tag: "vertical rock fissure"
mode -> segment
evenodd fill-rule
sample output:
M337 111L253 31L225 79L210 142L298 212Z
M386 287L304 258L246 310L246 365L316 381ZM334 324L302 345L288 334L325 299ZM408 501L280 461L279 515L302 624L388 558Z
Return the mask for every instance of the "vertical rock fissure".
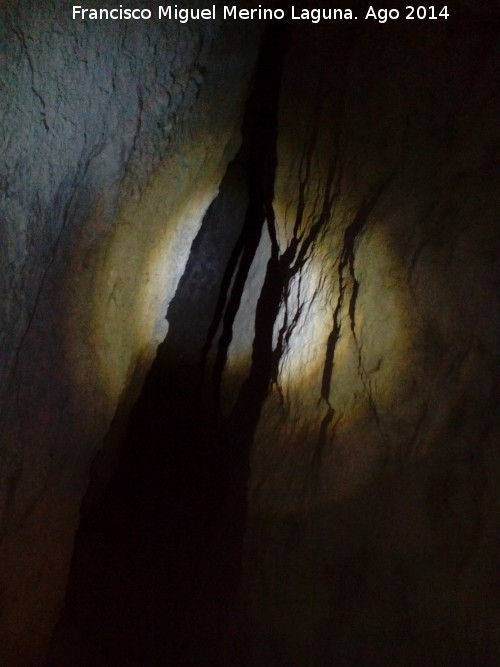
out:
M335 203L339 194L341 176L338 141L327 171L323 187L316 190L310 215L304 220L311 180L311 164L318 142L322 111L321 103L316 109L309 136L306 142L299 169L298 199L292 235L284 251L280 250L273 204L274 198L274 182L269 189L269 195L266 202L266 218L271 244L271 254L267 266L263 286L256 306L254 337L252 352L252 364L249 374L242 387L228 422L228 445L238 454L243 450L243 461L247 461L246 453L251 445L270 386L274 384L282 396L278 382L279 364L288 346L291 336L301 317L305 303L300 303L300 293L303 273L310 259L312 251L325 233L332 217ZM297 278L299 301L294 314L290 316L288 304L292 283ZM284 315L274 346L274 331L282 307Z
M274 182L277 163L276 149L278 126L278 106L281 76L286 52L287 25L281 25L265 30L261 50L254 74L254 81L248 102L242 130L242 146L238 158L244 165L248 198L248 204L242 229L226 267L217 304L201 355L202 383L206 374L210 351L220 327L221 332L217 342L214 362L210 380L210 389L215 413L219 415L222 379L233 334L233 326L238 312L250 269L255 258L274 194Z
M321 422L313 458L315 469L319 469L319 465L325 446L329 427L335 415L335 410L330 401L330 396L337 345L340 339L342 328L342 311L346 296L346 291L349 279L351 286L351 291L348 308L350 328L358 350L358 370L364 386L368 402L378 428L380 429L380 422L377 408L372 396L371 385L369 379L363 369L361 349L356 332L356 307L360 285L355 273L355 249L357 241L363 233L373 211L381 196L391 181L392 175L376 189L359 208L353 220L345 229L338 264L338 298L333 314L332 328L328 337L321 386L321 399L327 404L327 410Z

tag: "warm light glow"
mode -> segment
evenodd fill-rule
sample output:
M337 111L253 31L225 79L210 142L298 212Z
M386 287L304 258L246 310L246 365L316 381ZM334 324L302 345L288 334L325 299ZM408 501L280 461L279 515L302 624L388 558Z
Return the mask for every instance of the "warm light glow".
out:
M279 381L265 405L253 451L253 460L274 461L280 473L274 476L255 465L251 483L252 511L263 514L302 512L356 495L369 480L384 454L384 447L390 447L395 427L389 421L394 401L409 400L410 380L407 375L412 361L410 332L413 326L410 306L411 296L401 275L404 267L385 234L383 221L375 217L356 247L354 271L359 284L353 333L350 311L352 276L345 272L346 296L339 312L340 334L335 350L329 395L322 396L326 351L333 324L333 316L339 297L338 265L345 226L353 214L347 205L339 217L339 230L317 244L309 260L291 284L286 308L282 308L275 332L275 341L286 316L290 322L299 314L280 365ZM418 418L418 408L409 401L408 421L413 424Z
M182 163L172 163L159 170L141 196L123 202L120 212L112 227L104 231L97 209L87 223L87 230L100 229L99 246L75 248L71 270L72 284L68 290L67 351L76 387L93 386L93 391L102 393L102 398L111 408L125 392L138 390L132 384L141 382L154 358L158 344L164 339L168 328L166 317L167 308L185 268L192 242L199 228L205 212L216 193L213 176L202 171L203 144ZM88 294L87 299L74 304L71 299L72 294ZM201 165L197 172L189 173L189 162Z

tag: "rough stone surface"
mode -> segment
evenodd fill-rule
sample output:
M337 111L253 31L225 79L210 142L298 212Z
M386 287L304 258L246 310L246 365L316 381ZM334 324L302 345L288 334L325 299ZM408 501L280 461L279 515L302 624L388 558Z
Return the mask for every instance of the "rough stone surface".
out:
M500 662L498 566L500 533L498 233L498 23L493 2L458 4L450 21L300 25L291 26L275 124L273 89L281 73L282 35L269 35L254 101L267 96L269 103L256 104L246 174L245 217L235 183L218 205L234 212L245 231L210 344L216 372L207 381L212 405L223 414L220 451L251 452L243 588L246 611L248 663L257 667L494 665ZM14 10L2 2L2 158L2 377L1 663L15 666L39 663L62 596L80 502L87 484L89 466L114 415L117 431L165 328L164 314L185 266L192 241L233 153L254 54L258 26L248 23L136 26L74 24L55 4L20 2ZM193 300L179 317L171 343L186 365L194 362L186 341L202 346L222 277L197 275L194 255L183 285ZM213 246L200 251L198 270L216 266ZM235 38L246 46L234 55Z
M165 314L203 215L216 191L227 163L237 146L240 117L257 48L259 25L212 21L186 25L171 21L93 23L72 21L69 4L23 1L0 3L1 75L0 252L1 382L0 611L0 663L11 666L38 664L61 602L81 499L88 482L89 466L120 404L122 419L166 331ZM238 40L248 44L245 52L232 50Z
M498 592L499 532L498 376L499 322L498 295L498 122L495 100L498 77L498 27L492 17L471 13L444 24L399 24L383 30L304 30L293 34L283 82L275 196L276 268L283 283L279 315L274 329L272 390L263 405L252 453L246 545L246 597L250 622L251 664L258 665L477 665L496 664L500 657Z

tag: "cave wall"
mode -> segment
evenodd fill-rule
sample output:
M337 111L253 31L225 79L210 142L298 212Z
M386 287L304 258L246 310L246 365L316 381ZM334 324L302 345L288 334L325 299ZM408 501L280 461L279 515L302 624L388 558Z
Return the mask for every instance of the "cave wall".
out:
M258 409L260 416L251 453L244 586L249 628L250 665L476 665L497 664L500 655L498 601L499 528L498 377L498 135L495 85L498 80L498 16L476 9L457 11L449 22L346 28L293 28L282 84L273 220L268 220L266 277L275 275L235 326L235 340L251 322L275 318L272 339L257 335L249 352L255 364L269 356L269 393ZM250 373L240 392L257 400Z
M56 1L40 2L0 3L2 160L0 164L1 359L1 376L0 663L13 666L38 664L61 604L81 500L88 483L90 465L115 415L114 430L118 433L166 329L165 315L201 220L239 143L241 115L258 46L260 27L257 23L205 21L182 24L174 21L102 22L72 21L69 8ZM235 42L245 42L245 51L232 49Z
M247 241L254 255L234 317L216 397L227 420L226 445L244 449L252 439L243 591L251 665L496 664L499 652L497 589L499 484L498 425L498 137L495 114L495 83L498 79L498 23L493 5L482 13L477 3L464 2L451 21L419 24L292 25L282 79L276 128L272 115L276 100L263 105L262 145L255 147L253 179L242 196L262 226L261 239ZM0 662L13 666L39 663L62 598L81 500L87 487L90 467L111 423L118 434L167 325L164 316L185 267L192 240L238 146L242 117L262 26L253 22L100 24L74 22L57 2L0 2L2 126L0 261L2 272L0 607ZM202 272L186 290L203 301L208 278ZM277 84L271 76L256 95L268 98ZM284 46L275 35L274 68ZM181 344L193 332L189 325L177 333ZM97 468L105 478L107 454Z

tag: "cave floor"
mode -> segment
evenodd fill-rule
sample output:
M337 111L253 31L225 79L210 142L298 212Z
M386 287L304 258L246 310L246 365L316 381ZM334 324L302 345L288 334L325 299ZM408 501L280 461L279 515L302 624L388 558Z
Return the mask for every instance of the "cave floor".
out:
M167 388L157 374L152 372L131 416L123 460L101 503L83 520L77 538L65 606L54 635L47 663L48 667L124 667L131 666L220 667L240 665L238 594L245 507L245 482L222 463L200 428L192 409L192 403L175 380Z

